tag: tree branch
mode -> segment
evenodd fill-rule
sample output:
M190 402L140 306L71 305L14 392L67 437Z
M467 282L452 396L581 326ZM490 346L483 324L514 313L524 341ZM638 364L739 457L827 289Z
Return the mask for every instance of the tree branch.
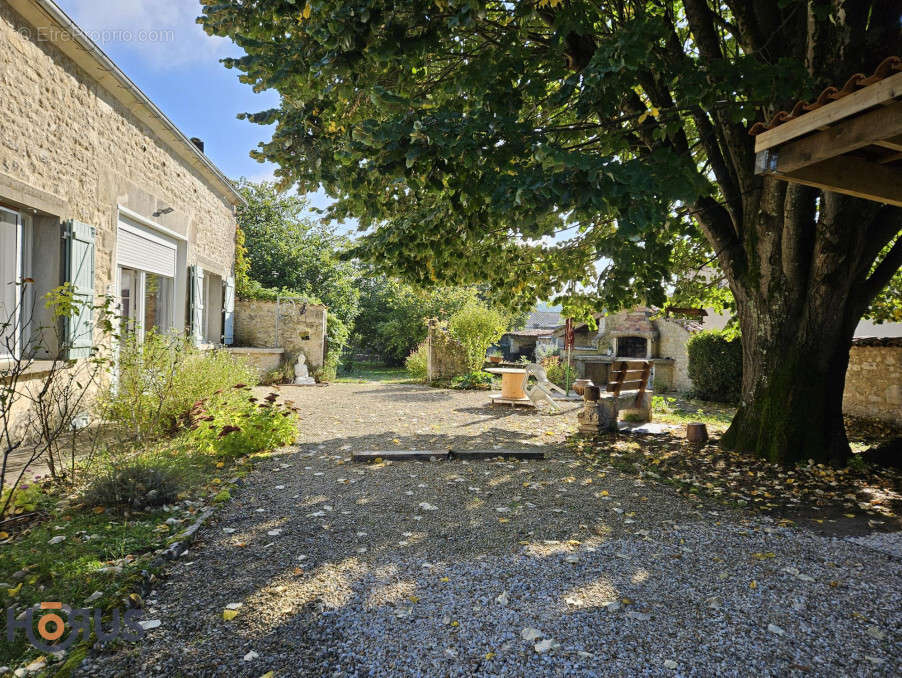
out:
M902 266L902 237L899 237L883 260L860 287L858 295L862 308L862 313L877 295L889 282L892 277Z

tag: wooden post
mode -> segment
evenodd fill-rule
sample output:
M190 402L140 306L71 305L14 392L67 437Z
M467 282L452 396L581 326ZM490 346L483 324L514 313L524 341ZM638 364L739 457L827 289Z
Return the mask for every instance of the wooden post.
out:
M433 324L431 319L427 321L428 328L427 335L427 362L426 366L427 374L427 384L431 384L433 379L432 374L432 346Z

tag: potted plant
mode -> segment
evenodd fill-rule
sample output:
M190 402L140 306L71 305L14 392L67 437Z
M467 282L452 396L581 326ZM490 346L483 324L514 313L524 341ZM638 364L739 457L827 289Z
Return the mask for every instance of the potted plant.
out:
M487 359L489 363L497 364L502 361L502 356L499 350L495 348L490 348L487 354Z

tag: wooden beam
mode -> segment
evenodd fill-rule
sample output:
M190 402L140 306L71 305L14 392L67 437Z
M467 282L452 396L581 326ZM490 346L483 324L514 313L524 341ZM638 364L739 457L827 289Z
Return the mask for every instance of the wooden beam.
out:
M760 152L835 123L847 117L902 96L902 73L897 73L835 101L790 120L756 136L755 141L755 151Z
M875 109L853 118L846 119L828 129L785 144L771 150L776 156L776 165L773 169L777 172L791 173L806 166L902 135L902 101Z
M816 164L807 166L791 173L772 172L773 175L784 180L870 200L902 207L902 173L889 167L852 157L847 156L828 159Z
M875 146L876 145L892 150L897 151L902 151L902 136L897 137L885 139L875 142Z

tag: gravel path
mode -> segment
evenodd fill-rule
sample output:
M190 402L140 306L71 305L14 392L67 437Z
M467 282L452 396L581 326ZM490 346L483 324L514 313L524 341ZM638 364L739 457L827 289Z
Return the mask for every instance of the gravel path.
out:
M210 523L148 603L146 618L162 621L142 642L87 661L82 675L130 675L315 676L511 676L628 675L671 676L900 675L902 665L902 560L862 545L777 525L717 507L691 505L666 487L648 484L610 469L598 474L578 464L559 444L575 427L575 404L556 415L488 407L486 393L442 391L407 385L339 384L324 388L282 388L301 410L302 435L298 445L261 464ZM351 450L481 448L544 445L547 461L400 462L364 466L348 463ZM225 621L223 610L240 603L234 620Z

